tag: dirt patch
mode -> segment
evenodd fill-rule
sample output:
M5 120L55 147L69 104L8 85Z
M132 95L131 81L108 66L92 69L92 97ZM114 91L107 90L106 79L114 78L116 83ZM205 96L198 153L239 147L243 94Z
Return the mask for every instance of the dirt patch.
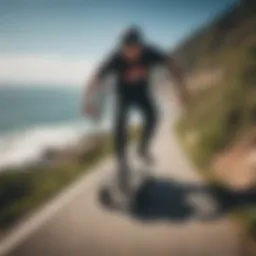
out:
M212 163L215 175L220 181L233 188L241 189L255 186L256 178L256 132L251 133L236 140L236 142L229 148L219 154L214 158Z

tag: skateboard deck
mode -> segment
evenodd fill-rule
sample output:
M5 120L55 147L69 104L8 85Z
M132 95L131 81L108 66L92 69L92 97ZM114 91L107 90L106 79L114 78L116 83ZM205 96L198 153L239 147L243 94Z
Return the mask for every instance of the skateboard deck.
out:
M151 172L141 169L137 168L133 168L130 172L128 183L129 188L127 192L121 191L118 181L118 172L112 172L110 176L102 181L100 188L99 195L99 199L100 203L110 209L115 210L128 211L128 212L132 209L134 197L142 183L151 178Z

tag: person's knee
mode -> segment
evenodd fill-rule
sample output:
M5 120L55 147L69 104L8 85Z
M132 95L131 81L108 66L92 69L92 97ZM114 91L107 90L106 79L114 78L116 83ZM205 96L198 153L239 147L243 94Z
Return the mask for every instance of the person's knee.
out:
M122 132L125 128L125 121L126 123L125 116L123 114L119 114L116 118L115 125L115 132L118 133Z

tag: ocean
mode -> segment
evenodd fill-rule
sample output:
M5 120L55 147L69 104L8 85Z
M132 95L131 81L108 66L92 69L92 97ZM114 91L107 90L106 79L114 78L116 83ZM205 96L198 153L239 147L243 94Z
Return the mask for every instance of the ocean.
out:
M102 122L100 126L95 126L93 121L83 116L81 112L82 88L77 87L37 86L0 86L0 169L22 165L35 160L39 158L46 149L53 148L63 147L69 144L73 143L84 135L92 132L96 132L95 128L102 129L109 129L111 121L107 116Z
M62 86L51 86L47 85L41 86L36 85L32 86L8 86L0 85L0 170L9 169L33 162L41 158L44 152L48 149L62 148L74 143L83 136L88 134L111 130L113 117L114 105L114 100L106 100L102 107L105 113L100 123L96 123L92 120L82 115L81 106L83 91L82 87ZM163 109L170 110L169 101L163 101L163 96L158 100ZM140 118L138 113L133 113L130 120L137 123ZM172 108L172 115L177 111L174 105ZM107 93L107 99L112 96Z

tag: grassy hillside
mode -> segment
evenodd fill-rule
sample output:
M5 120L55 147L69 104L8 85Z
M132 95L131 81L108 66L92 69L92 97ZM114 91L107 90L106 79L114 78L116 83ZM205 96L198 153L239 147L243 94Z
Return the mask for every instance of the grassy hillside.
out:
M180 124L181 131L187 129L198 132L201 138L200 143L204 152L200 162L208 162L212 155L228 145L235 136L250 126L254 126L256 122L256 2L248 0L240 4L235 6L225 14L190 39L177 50L189 72L198 69L207 67L210 69L216 66L224 71L223 79L215 86L199 92L192 97L189 103L189 111Z
M255 0L245 0L230 7L223 13L217 17L209 24L207 24L192 35L187 38L176 47L175 53L182 61L187 71L193 70L193 69L207 66L212 67L216 65L220 65L221 56L225 50L230 47L235 48L243 43L256 33L256 22L255 20L256 4Z
M256 142L256 1L252 0L245 0L240 3L235 5L217 18L210 24L201 29L194 35L187 39L176 49L175 53L182 61L188 74L205 69L212 70L216 68L223 70L223 78L213 86L205 88L192 95L188 104L187 111L178 123L178 130L183 143L185 147L194 161L207 177L215 178L213 173L211 164L213 159L216 155L228 150L235 143L246 134L249 134L252 144ZM248 217L250 229L256 234L256 218L255 209L250 209L249 214L244 214Z

